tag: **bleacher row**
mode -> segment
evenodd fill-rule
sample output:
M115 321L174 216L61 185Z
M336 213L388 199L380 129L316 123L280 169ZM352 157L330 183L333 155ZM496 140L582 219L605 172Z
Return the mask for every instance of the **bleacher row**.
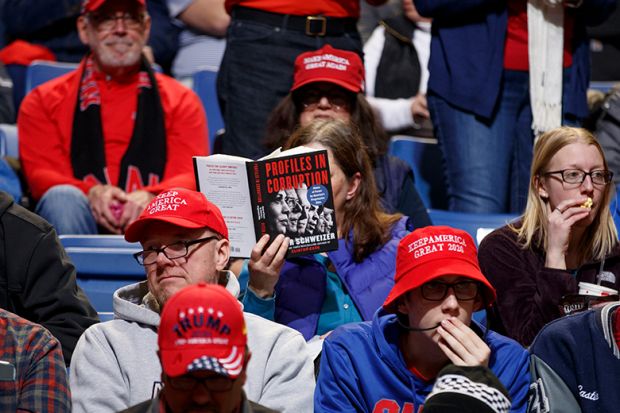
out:
M112 293L119 287L145 279L144 269L133 259L132 254L140 250L140 244L126 242L122 236L110 235L92 235L86 236L64 235L59 238L77 269L78 282L103 320L112 319ZM414 171L417 189L428 207L431 220L436 225L446 225L465 230L479 243L484 236L494 229L503 225L517 216L506 214L476 214L444 211L446 198L441 169L441 156L436 140L406 136L397 136L392 138L390 152L408 162ZM208 118L211 152L219 134L224 126L216 94L216 85L217 69L207 67L193 75L193 88L202 101ZM74 69L77 65L52 62L35 62L27 69L26 92L45 82ZM0 155L18 157L18 139L16 125L0 125ZM610 85L602 84L596 86L606 90Z

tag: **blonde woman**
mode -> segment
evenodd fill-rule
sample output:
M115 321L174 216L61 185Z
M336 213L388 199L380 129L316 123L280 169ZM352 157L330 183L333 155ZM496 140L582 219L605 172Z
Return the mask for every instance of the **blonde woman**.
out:
M617 231L608 207L613 190L612 179L602 148L589 132L581 128L561 127L541 135L534 148L527 204L524 214L517 222L498 229L484 239L479 248L479 259L482 271L497 290L497 305L495 314L508 335L525 345L529 345L542 326L561 315L559 307L564 295L577 293L579 281L597 283L618 290L620 273L620 254Z

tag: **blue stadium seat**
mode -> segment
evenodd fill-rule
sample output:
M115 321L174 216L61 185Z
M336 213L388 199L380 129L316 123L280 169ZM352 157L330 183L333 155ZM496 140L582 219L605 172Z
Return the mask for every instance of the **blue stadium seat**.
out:
M60 235L60 240L66 251L76 267L78 284L84 291L95 308L99 312L112 312L112 295L115 290L123 286L145 279L144 268L135 261L132 254L142 249L138 243L127 243L121 235Z
M28 66L26 74L25 90L26 94L39 85L60 76L69 72L77 68L79 64L71 63L44 61L34 61Z
M0 135L3 142L1 145L0 150L2 152L1 156L7 156L18 157L18 141L17 126L12 124L0 124Z
M461 229L467 231L478 244L489 233L495 229L500 227L518 218L518 215L508 214L485 214L458 212L441 210L435 210L428 210L430 218L434 225L444 225Z
M589 84L588 88L591 89L597 90L601 92L606 93L610 91L614 86L620 84L620 79L616 81L591 81Z
M224 123L220 109L216 89L216 83L218 71L216 67L203 66L200 70L194 73L193 78L193 90L198 95L201 100L207 116L209 132L210 153L214 153L214 147L217 137L223 133L224 129Z
M114 314L113 312L109 312L99 311L98 314L99 318L101 322L109 321L114 319Z
M443 157L436 140L431 138L424 138L402 135L398 135L391 138L390 144L389 153L406 161L413 170L415 178L415 185L427 208L440 209L447 209L447 194L443 176Z

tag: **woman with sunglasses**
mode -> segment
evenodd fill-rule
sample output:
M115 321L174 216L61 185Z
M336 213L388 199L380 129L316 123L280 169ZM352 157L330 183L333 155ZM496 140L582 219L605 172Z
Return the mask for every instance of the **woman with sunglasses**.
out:
M364 146L369 156L382 206L389 213L400 212L410 217L414 229L432 224L427 211L414 185L414 177L411 168L402 160L387 154L389 140L377 117L363 94L364 66L359 56L355 53L337 49L328 45L318 50L300 54L295 61L294 81L290 92L271 113L266 130L266 146L272 149L282 146L296 129L307 125L318 119L339 119L353 124L360 132Z
M527 205L524 213L520 219L493 232L482 241L479 250L480 268L497 290L497 304L494 321L501 323L493 328L501 331L503 326L505 334L528 346L544 325L562 315L561 308L566 296L578 293L578 282L598 284L618 290L620 274L620 251L617 232L609 208L610 199L613 191L612 178L602 149L594 137L585 128L561 127L547 132L539 137L534 148Z

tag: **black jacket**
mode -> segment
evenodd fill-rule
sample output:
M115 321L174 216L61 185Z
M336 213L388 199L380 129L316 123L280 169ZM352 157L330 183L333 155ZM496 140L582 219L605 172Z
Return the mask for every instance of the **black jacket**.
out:
M42 218L15 203L7 193L0 191L0 307L47 328L61 343L66 364L69 365L72 353L78 339L85 329L99 320L96 312L81 289L76 285L76 271L64 250L53 227Z

